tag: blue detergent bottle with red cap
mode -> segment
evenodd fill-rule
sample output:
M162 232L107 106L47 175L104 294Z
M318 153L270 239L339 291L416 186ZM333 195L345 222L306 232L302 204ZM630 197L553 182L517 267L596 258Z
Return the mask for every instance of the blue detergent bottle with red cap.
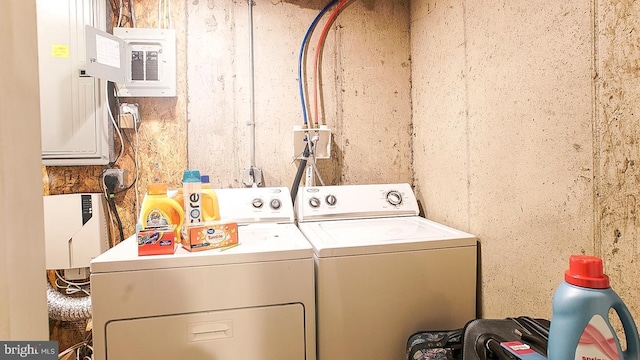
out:
M552 314L547 353L549 360L636 360L640 359L640 340L636 325L628 309L619 296L611 289L608 276L603 273L603 264L601 259L595 256L579 255L571 255L569 261L569 269L565 271L565 281L559 285L554 294L552 306ZM611 308L616 312L623 326L627 346L626 350L622 351L620 340L617 336L609 320L609 315Z

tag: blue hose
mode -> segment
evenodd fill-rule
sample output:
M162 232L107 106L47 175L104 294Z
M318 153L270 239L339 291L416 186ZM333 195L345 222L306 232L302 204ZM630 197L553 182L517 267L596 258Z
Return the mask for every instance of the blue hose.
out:
M298 70L299 84L299 88L303 113L303 120L305 126L308 122L306 104L304 96L303 82L302 73L302 66L305 47L306 46L313 31L315 27L324 14L334 5L339 1L337 0L332 0L323 8L313 21L309 27L304 37L300 51L299 58Z

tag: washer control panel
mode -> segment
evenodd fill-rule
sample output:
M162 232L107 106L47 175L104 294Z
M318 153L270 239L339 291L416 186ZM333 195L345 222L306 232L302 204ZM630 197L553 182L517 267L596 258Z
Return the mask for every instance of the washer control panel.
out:
M386 196L388 201L391 205L398 206L402 204L402 195L399 191L395 190L393 190L388 192Z
M296 199L295 206L296 217L298 221L310 221L324 219L340 219L413 215L417 215L419 211L416 198L409 184L397 184L350 185L336 186L303 187L299 189Z

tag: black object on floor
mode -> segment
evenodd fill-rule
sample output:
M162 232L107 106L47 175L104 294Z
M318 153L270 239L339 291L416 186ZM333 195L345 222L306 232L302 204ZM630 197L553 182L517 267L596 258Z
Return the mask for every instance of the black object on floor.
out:
M502 319L476 319L470 321L461 329L442 331L420 331L413 334L408 338L406 348L407 360L513 360L515 357L501 346L501 343L516 341L528 346L533 350L546 357L550 321L545 319L536 319L526 316Z
M478 319L470 321L465 327L463 338L463 359L468 360L481 360L502 359L509 360L515 358L511 354L500 346L500 343L505 342L518 341L528 346L533 350L546 357L548 337L550 322L545 319L535 319L524 316L515 318L499 319Z

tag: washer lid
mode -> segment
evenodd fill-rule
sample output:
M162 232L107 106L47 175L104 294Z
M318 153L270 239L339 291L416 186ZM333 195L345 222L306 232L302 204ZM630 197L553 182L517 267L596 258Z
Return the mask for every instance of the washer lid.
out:
M294 224L253 224L238 227L238 233L239 245L224 251L213 249L196 252L190 252L179 245L174 255L165 255L138 256L136 236L134 235L95 258L91 262L91 273L99 273L123 271L159 269L246 263L303 259L312 259L313 255L312 247Z
M417 216L410 217L402 217L371 219L341 220L320 222L300 223L299 227L313 246L316 256L325 257L371 254L447 248L465 246L476 246L475 236Z

